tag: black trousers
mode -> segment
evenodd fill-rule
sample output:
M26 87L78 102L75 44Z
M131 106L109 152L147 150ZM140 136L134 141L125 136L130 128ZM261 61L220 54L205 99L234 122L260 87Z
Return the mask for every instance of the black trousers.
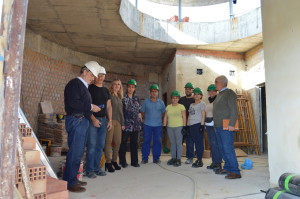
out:
M138 138L138 132L124 132L123 130L122 134L122 138L120 147L119 152L119 163L122 164L127 163L126 160L126 147L129 136L130 138L130 146L131 160L131 164L137 164L138 162L138 142L137 144Z

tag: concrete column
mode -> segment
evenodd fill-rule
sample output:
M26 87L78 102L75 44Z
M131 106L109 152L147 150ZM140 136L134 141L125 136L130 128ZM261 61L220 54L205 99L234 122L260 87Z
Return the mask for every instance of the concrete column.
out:
M300 121L299 113L300 107L300 93L298 88L300 84L300 65L299 67L300 58L299 54L300 50L300 41L299 37L300 33L300 14L299 10L300 4L300 0L291 0L287 1L277 0L262 0L262 15L265 59L266 77L267 123L268 140L270 180L271 186L276 186L280 175L285 172L290 172L300 174Z

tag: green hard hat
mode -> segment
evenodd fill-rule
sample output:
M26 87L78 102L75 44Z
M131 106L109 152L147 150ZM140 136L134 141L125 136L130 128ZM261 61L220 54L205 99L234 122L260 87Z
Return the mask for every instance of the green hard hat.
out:
M215 85L214 84L210 84L207 89L207 91L216 91L217 90Z
M131 84L129 85L133 85L137 86L137 82L133 79L130 79L127 83L127 85Z
M149 90L156 89L154 90L159 90L159 88L157 84L152 84L154 85L151 85Z
M193 93L195 93L203 95L201 89L198 87L196 87L193 91Z
M171 97L176 96L180 97L180 93L176 90L171 93Z
M185 88L190 88L194 89L194 87L192 83L190 82L188 82L185 86Z

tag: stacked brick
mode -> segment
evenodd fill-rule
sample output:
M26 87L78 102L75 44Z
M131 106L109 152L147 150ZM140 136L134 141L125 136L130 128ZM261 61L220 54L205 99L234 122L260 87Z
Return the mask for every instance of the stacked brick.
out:
M67 182L59 180L52 178L49 180L50 176L47 176L47 172L46 167L40 164L40 151L35 150L36 146L36 141L31 135L32 131L31 128L27 128L25 124L19 124L19 133L22 137L22 144L28 169L28 172L32 188L33 196L34 194L34 199L55 199L53 198L67 199L68 197ZM23 198L26 198L24 185L23 181L23 177L21 171L18 158L17 159L16 169L15 176L15 183L18 190ZM59 188L56 188L58 184Z
M62 151L64 152L68 151L67 137L67 133L65 129L65 120L60 120L57 122L55 114L39 114L38 123L38 131L37 135L39 139L49 139L51 140L51 144L62 146Z

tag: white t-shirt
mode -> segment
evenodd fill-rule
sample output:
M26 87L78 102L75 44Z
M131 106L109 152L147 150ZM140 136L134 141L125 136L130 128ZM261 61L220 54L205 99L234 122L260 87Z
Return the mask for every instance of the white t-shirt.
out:
M201 123L202 119L202 111L205 110L206 106L207 105L203 102L201 102L197 104L194 103L190 105L189 112L189 124L190 126L198 123Z

